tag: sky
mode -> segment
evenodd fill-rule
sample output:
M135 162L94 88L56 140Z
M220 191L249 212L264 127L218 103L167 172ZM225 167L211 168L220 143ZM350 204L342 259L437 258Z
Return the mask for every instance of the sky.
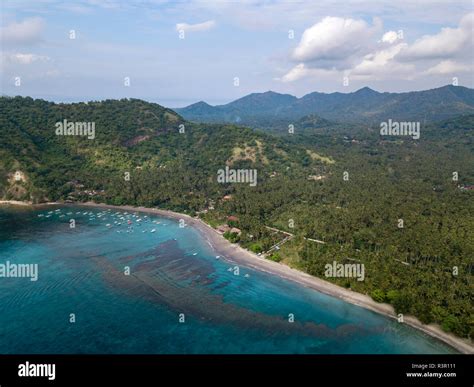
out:
M109 98L138 98L159 103L168 107L180 107L203 100L211 104L223 104L251 93L271 90L300 97L311 92L351 92L367 86L378 91L399 92L429 89L455 83L472 88L474 84L473 2L469 0L367 1L362 0L330 1L268 1L246 0L239 1L93 0L68 1L52 0L1 0L0 44L1 94L29 96L60 102L99 100Z

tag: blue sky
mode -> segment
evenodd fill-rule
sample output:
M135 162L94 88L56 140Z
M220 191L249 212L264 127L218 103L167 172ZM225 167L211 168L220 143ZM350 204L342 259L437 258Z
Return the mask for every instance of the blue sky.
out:
M312 91L333 92L349 92L368 86L380 91L405 91L426 89L449 84L456 78L460 85L473 87L473 41L472 30L474 19L471 1L344 1L176 1L152 0L130 1L108 0L60 1L56 0L14 1L2 1L1 26L1 86L3 95L24 95L58 101L70 101L130 97L157 102L169 107L178 107L202 100L214 104L225 103L250 93L270 90L301 96ZM70 30L74 30L77 38L69 39ZM123 84L126 77L130 78L130 87ZM234 84L235 76L239 78L238 86Z

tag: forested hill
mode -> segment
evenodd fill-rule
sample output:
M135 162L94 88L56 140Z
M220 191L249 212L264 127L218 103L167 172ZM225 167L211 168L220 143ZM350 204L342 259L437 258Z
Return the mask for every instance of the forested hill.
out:
M324 119L337 122L352 123L371 123L383 121L389 119L405 120L438 121L462 115L474 113L474 90L460 86L446 86L435 89L402 93L381 93L366 87L351 93L327 93L314 92L299 98L289 95L272 92L254 93L224 105L211 106L202 101L186 107L173 109L185 118L197 122L237 122L254 127L267 128L272 128L284 121L285 126L309 115L317 115Z
M311 161L303 145L287 145L284 140L259 133L247 128L230 125L198 125L186 122L176 113L157 104L134 99L84 103L60 104L20 97L1 97L0 102L0 197L12 199L40 201L77 198L77 186L83 186L87 190L112 192L123 183L123 177L126 172L131 174L130 188L134 193L136 200L146 200L148 204L170 205L176 207L177 203L184 203L180 208L187 209L190 200L196 203L192 207L196 209L205 205L208 184L215 187L208 190L222 191L222 186L215 184L217 170L226 166L259 168L259 181L263 181L274 171L297 170L311 164L318 164L317 160ZM64 121L73 122L93 122L95 129L94 137L56 135L56 124ZM142 178L142 184L163 183L168 189L166 197L154 192L150 184L148 193L137 181ZM112 195L115 203L125 203L124 194L118 190L117 195ZM25 176L19 181L15 181L15 171L19 171ZM154 175L149 179L144 179L148 175Z
M238 227L242 233L227 233L226 237L255 252L267 252L287 235L274 231L275 228L293 234L292 238L265 256L370 296L377 301L391 303L399 313L416 315L423 323L438 323L445 330L463 337L474 337L474 307L472 302L474 241L474 115L459 116L437 123L423 123L420 138L416 140L408 136L380 136L378 125L337 125L328 130L325 122L313 114L299 120L293 135L286 131L274 135L231 124L195 124L188 122L169 109L139 100L128 100L67 104L59 104L19 97L9 98L0 98L0 198L37 201L54 200L87 201L162 207L199 216L213 226ZM217 183L217 169L229 167L258 170L258 184ZM324 266L335 261L342 263L364 263L365 281L354 278L325 278ZM66 120L73 122L95 122L95 138L56 135L55 125Z

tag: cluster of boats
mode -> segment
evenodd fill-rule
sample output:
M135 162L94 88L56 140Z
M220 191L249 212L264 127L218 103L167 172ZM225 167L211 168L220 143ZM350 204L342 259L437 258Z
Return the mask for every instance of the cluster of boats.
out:
M40 218L49 218L53 217L64 218L69 221L73 219L77 222L78 217L87 217L89 222L96 222L105 223L106 229L117 228L116 233L132 233L141 229L141 233L157 233L157 225L166 226L167 224L149 217L148 215L144 215L137 212L128 212L114 211L111 209L101 210L100 212L94 211L74 211L59 208L57 209L44 212L37 215ZM218 260L222 257L218 255L214 258ZM195 256L199 253L195 252L191 254ZM234 268L229 268L229 271L234 270ZM247 273L244 277L248 277Z
M114 212L110 209L104 210L99 212L89 211L70 211L66 212L62 209L57 209L36 215L40 218L50 218L54 216L61 218L71 217L73 219L78 216L83 217L88 217L89 222L99 221L104 222L109 221L105 225L105 227L109 228L125 226L125 229L116 230L117 234L124 232L129 233L134 232L136 227L141 227L146 224L158 225L167 226L159 221L150 219L147 215L141 215L137 213L122 212L118 211ZM142 233L146 233L148 232L153 233L157 232L157 228L144 228L143 226Z

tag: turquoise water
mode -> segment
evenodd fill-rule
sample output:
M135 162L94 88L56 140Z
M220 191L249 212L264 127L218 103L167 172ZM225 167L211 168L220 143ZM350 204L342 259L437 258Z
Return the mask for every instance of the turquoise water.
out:
M0 278L0 354L64 354L137 354L280 353L284 354L401 353L455 353L452 349L420 332L374 313L285 280L241 266L239 276L233 273L234 264L225 257L219 257L197 231L191 227L179 228L178 222L164 218L121 211L66 206L33 210L0 208L0 263L38 264L38 280L34 283L28 278ZM72 229L69 225L70 218L75 219L76 227ZM294 315L294 323L287 321L290 314ZM70 322L71 313L75 315L75 322ZM130 276L124 273L130 267Z

